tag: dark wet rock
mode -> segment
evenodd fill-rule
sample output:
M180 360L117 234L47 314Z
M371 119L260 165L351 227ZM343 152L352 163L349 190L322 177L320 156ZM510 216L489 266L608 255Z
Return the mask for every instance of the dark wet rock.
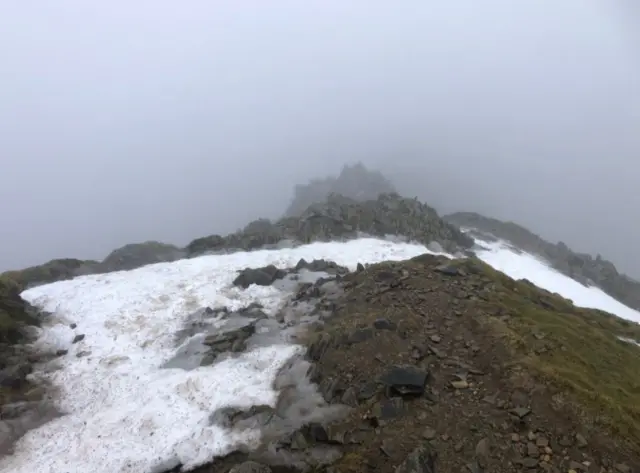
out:
M253 284L261 286L268 286L277 280L286 277L286 271L279 269L273 265L269 265L261 268L247 268L241 271L233 282L234 285L245 289Z
M424 393L429 374L427 371L410 366L393 366L382 376L381 381L393 391L401 395L421 395Z
M349 272L348 268L339 265L335 262L323 259L315 259L308 263L305 259L300 259L296 265L294 270L299 271L303 269L315 272L326 272L330 274L345 274Z
M402 399L397 397L386 399L382 400L374 409L374 414L378 419L383 420L387 420L392 419L401 415L405 412L405 407L404 403Z
M384 318L380 318L375 320L373 324L376 329L381 330L394 330L397 328L397 324L388 320Z
M234 407L225 407L217 410L209 416L209 423L227 428L237 427L239 423L245 422L252 419L258 425L266 425L273 416L276 415L276 410L268 405L253 406L247 409L242 409Z
M428 445L422 445L411 452L404 461L395 470L396 473L435 473L435 468L437 456L432 447Z
M73 344L77 343L85 339L85 334L79 334L75 335L72 341L72 345Z
M361 386L357 394L357 398L359 402L365 401L374 397L380 390L378 383L374 382L368 382Z
M435 268L435 272L436 271L449 276L459 276L461 273L459 268L454 264L443 264Z
M205 337L203 344L211 348L201 363L203 366L213 363L218 356L226 352L235 353L245 351L247 340L256 332L255 321L240 328L216 334L209 335Z

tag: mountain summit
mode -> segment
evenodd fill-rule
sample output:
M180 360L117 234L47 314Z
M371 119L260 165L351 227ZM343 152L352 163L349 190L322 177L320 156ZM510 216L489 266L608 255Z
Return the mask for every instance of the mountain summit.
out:
M338 194L359 201L374 200L381 194L389 194L397 192L390 180L384 177L380 172L367 169L361 162L353 165L345 165L337 176L331 176L320 179L314 179L303 185L296 185L294 189L294 195L288 209L285 213L285 217L298 216L313 204L324 201L332 194Z

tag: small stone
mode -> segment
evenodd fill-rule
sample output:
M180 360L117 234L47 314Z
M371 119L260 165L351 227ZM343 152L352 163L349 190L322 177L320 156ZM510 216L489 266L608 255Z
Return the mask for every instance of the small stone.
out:
M455 380L451 381L451 386L456 389L465 389L469 387L469 383L465 380Z
M77 343L81 341L85 338L85 334L78 334L73 338L72 343L73 344Z
M511 413L515 415L519 418L522 419L531 413L531 409L524 407L517 407L515 408L510 410Z
M549 441L547 438L543 437L539 437L538 439L537 437L536 444L537 446L543 448L548 446L549 445Z
M587 446L588 443L586 439L582 434L578 433L575 434L576 443L579 448L583 448Z
M482 438L477 444L475 449L475 453L477 457L484 458L488 457L489 453L489 442L487 438Z
M433 428L427 427L423 432L423 437L427 440L434 440L437 434L436 432Z
M429 445L422 445L411 452L404 461L404 462L395 468L395 473L435 473L435 463L437 456L436 454Z
M393 452L392 448L391 441L387 439L384 439L380 447L380 449L386 456L391 457L393 456Z
M430 336L431 341L435 342L433 343L437 343L441 342L442 339L440 335L435 334Z
M520 441L520 437L519 434L515 433L512 433L511 436L511 441L514 442L518 442Z
M373 324L374 328L375 328L379 330L387 330L392 331L396 329L397 328L396 324L384 318L380 318L375 320Z

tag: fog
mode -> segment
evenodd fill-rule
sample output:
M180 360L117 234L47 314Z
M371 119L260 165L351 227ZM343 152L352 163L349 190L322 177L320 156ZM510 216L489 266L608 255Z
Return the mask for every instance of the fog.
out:
M58 257L101 258L116 246L151 239L183 244L195 237L234 230L256 217L277 217L286 209L294 184L340 171L342 164L359 160L388 174L403 193L419 196L442 212L466 210L514 220L551 239L563 239L575 249L603 253L623 269L640 277L640 192L640 63L639 8L634 1L551 0L368 1L189 1L150 0L99 2L61 0L54 2L5 2L0 10L0 269L17 268Z

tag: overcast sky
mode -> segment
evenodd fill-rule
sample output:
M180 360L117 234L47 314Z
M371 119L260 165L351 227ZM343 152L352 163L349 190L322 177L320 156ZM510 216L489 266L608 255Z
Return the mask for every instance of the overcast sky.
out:
M253 218L277 216L285 210L294 184L338 171L343 163L359 160L388 172L402 187L443 211L471 210L518 221L548 238L565 240L574 248L607 255L623 268L640 276L640 105L640 40L636 1L570 0L342 1L203 1L148 0L97 2L58 0L4 2L0 9L0 269L16 268L58 257L100 258L124 243L153 239L184 244L194 237L234 230Z

